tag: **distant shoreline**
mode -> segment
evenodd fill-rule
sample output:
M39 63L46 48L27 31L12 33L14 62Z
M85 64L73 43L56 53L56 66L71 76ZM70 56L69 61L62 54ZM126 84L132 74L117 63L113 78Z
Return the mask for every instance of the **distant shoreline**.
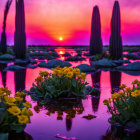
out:
M34 48L38 47L41 48L45 48L48 47L46 48L50 47L55 48L59 47L68 48L89 48L89 45L28 45L27 47L31 48L29 47L36 47ZM125 45L122 47L132 47L130 48L139 47L140 49L140 45ZM109 47L109 45L105 45L102 47ZM9 46L7 47L13 47L13 45Z

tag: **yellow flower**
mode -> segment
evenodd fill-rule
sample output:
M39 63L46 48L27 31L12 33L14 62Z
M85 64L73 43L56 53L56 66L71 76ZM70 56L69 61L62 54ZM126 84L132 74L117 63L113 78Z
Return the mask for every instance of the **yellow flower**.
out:
M132 91L130 87L129 87L127 88L126 88L125 92L128 93L130 93Z
M118 98L122 97L122 95L118 93L114 93L113 95L112 93L112 99L120 99Z
M7 110L8 112L15 116L18 116L21 112L20 108L17 107L17 106L13 106L8 109Z
M64 76L63 75L63 71L59 70L57 72L57 76L60 77Z
M81 73L81 77L83 77L81 79L85 80L86 78L86 73Z
M4 97L4 96L12 94L10 93L12 92L8 90L8 88L0 88L0 97Z
M66 77L71 78L73 77L73 72L68 72L66 76Z
M126 88L126 85L124 84L123 83L120 87L120 89L122 89Z
M122 92L117 93L120 94L120 97L125 96L125 94L126 93Z
M111 104L111 99L109 97L109 100L106 99L103 101L104 105L109 105L110 102Z
M0 104L2 102L0 98Z
M130 94L132 95L130 96L135 97L140 96L140 90L136 90Z
M73 69L74 74L79 75L80 73L80 69L76 68Z
M27 117L33 116L33 114L31 110L28 110L25 106L22 110L21 114L25 116L29 116Z
M78 79L82 79L83 78L82 75L77 75Z
M24 96L27 95L23 92L21 92L17 91L16 94L16 96Z
M39 76L34 80L38 83L41 82L45 81L44 80L43 77Z
M7 104L13 106L11 105L16 105L13 103L17 100L16 99L11 97L5 96L4 99L6 103Z
M40 71L39 74L42 78L43 76L46 77L50 74L46 71Z
M15 96L15 100L18 102L24 101L22 100L24 99L18 96Z
M32 105L28 102L26 102L22 104L24 105L24 106L28 108L32 108Z
M20 115L19 117L18 115L18 121L20 124L24 124L29 123L29 118L28 117L24 115Z

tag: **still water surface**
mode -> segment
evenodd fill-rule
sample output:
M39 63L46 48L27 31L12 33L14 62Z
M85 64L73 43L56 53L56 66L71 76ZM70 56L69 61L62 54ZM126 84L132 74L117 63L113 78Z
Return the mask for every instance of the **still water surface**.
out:
M108 140L112 138L111 135L112 133L110 124L108 123L108 119L110 115L107 111L106 105L105 107L102 100L107 99L111 97L111 93L116 90L119 86L122 83L128 85L126 86L131 86L132 81L136 79L140 80L140 76L134 76L119 72L115 71L112 72L108 71L99 71L94 74L88 74L86 80L89 84L90 85L100 89L101 91L100 97L94 97L88 96L86 100L82 100L78 103L82 106L83 110L83 113L79 115L77 114L74 119L68 120L66 119L66 115L64 112L63 116L63 120L57 120L57 113L49 115L51 116L46 115L47 111L46 109L42 108L41 108L39 113L36 113L33 108L32 110L34 114L34 115L31 119L31 124L28 124L25 130L26 133L31 136L27 139L42 140L61 140L55 137L58 134L62 136L64 136L68 138L75 138L78 140L99 140L103 139L104 140L108 139ZM7 86L13 93L18 90L23 89L29 90L36 77L38 76L38 72L41 70L46 70L51 71L48 69L43 68L29 69L24 70L26 71L18 72L2 72L2 69L7 66L1 64L0 83L0 87ZM68 49L60 48L55 50L56 51L60 54L60 58L58 58L62 60L66 59L61 55L66 52L70 52L73 56L77 53L72 49ZM84 64L90 64L89 59L84 60L86 61L78 62L71 62L73 66L76 66L83 63ZM90 114L97 116L96 118L91 120L87 120L81 117ZM33 101L32 100L29 95L25 98L32 103L33 107L37 106L37 103ZM108 133L110 134L108 137Z

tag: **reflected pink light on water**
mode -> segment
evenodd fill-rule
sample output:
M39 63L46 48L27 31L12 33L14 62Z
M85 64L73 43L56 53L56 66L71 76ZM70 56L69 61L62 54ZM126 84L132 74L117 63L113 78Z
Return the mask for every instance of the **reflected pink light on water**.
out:
M66 114L64 113L62 122L57 120L57 115L56 113L49 116L46 115L47 109L46 111L43 107L40 111L40 113L36 113L33 108L32 110L34 114L34 115L31 119L31 124L28 124L25 130L28 133L32 136L34 140L43 139L45 137L50 140L55 140L55 136L59 133L63 136L70 137L76 136L77 139L82 140L86 140L88 137L88 140L93 140L93 138L97 139L97 140L102 137L101 136L105 135L107 130L110 125L108 122L108 117L109 119L110 115L107 111L107 107L103 105L103 100L111 97L111 83L110 78L111 80L111 75L109 71L106 72L102 70L98 77L98 73L88 74L87 73L86 81L92 86L96 86L95 82L100 82L97 86L100 88L101 92L100 96L96 98L89 96L84 100L82 100L82 103L84 110L83 114L77 115L76 116L76 117L72 119L72 126L70 131L67 131L66 126L67 128L66 119ZM40 70L42 71L47 70L49 73L52 70L44 68L38 68L40 67L33 69L26 69L25 86L26 90L30 90L32 86L32 84L35 80ZM13 92L12 96L14 96L16 83L15 82L14 72L9 71L7 72L6 81L6 86ZM140 80L140 76L134 76L123 73L121 75L121 80L120 84L126 84L127 86L131 86L132 81L136 79ZM78 54L72 49L61 48L56 50L58 53L63 52L63 55L65 52L69 52L73 55ZM70 62L72 64L72 68L80 64L86 64L90 65L90 63L89 59L84 60L86 61ZM90 121L83 118L84 115L89 115L87 114L92 114L98 117ZM30 96L26 96L27 101L31 102L33 107L34 108L37 104L36 102L32 100ZM0 71L0 84L1 88L3 86L2 81L2 74ZM117 81L117 79L112 79L113 81ZM100 79L96 79L99 77L100 75ZM85 131L85 130L89 130L90 131ZM18 81L21 82L23 81Z

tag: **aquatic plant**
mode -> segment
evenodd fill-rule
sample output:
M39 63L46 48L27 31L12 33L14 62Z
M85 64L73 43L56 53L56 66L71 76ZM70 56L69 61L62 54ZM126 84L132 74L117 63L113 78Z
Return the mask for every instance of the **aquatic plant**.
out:
M6 22L8 13L12 2L12 0L8 0L5 7L4 14L3 28L3 31L1 37L0 50L0 52L5 53L7 52L6 37L6 32L5 34L6 26Z
M112 116L109 120L110 122L114 123L118 123L124 127L127 128L131 128L140 129L140 95L140 81L136 80L133 82L132 83L132 87L134 88L127 87L126 85L122 84L120 87L120 92L112 94L111 98L108 100L104 100L104 104L107 105L108 109Z
M95 6L93 10L92 21L91 30L90 45L90 53L91 55L102 54L102 46L101 31L101 26L100 15L98 6Z
M15 42L14 51L16 58L21 59L25 59L26 57L26 40L25 25L25 17L24 4L24 0L16 0L16 12L15 27Z
M80 72L80 69L76 68L65 67L63 68L58 67L54 69L51 70L53 71L52 73L48 73L47 71L42 72L42 71L40 72L38 77L35 80L35 82L30 90L32 94L32 91L38 98L38 96L46 99L48 98L51 99L63 98L78 97L85 97L85 93L87 82L85 82L86 74Z
M3 133L7 133L13 131L17 132L18 133L22 132L25 128L27 123L30 123L30 118L33 114L31 110L29 108L33 107L32 106L29 102L26 102L24 98L25 98L26 94L23 92L16 92L15 97L10 97L11 91L8 90L8 88L0 88L0 132Z
M121 22L120 17L121 19L120 14L120 9L119 2L117 1L115 1L113 9L112 17L111 22L111 32L110 43L109 52L112 58L115 59L120 59L122 56L123 48L122 50L122 45L121 30Z

